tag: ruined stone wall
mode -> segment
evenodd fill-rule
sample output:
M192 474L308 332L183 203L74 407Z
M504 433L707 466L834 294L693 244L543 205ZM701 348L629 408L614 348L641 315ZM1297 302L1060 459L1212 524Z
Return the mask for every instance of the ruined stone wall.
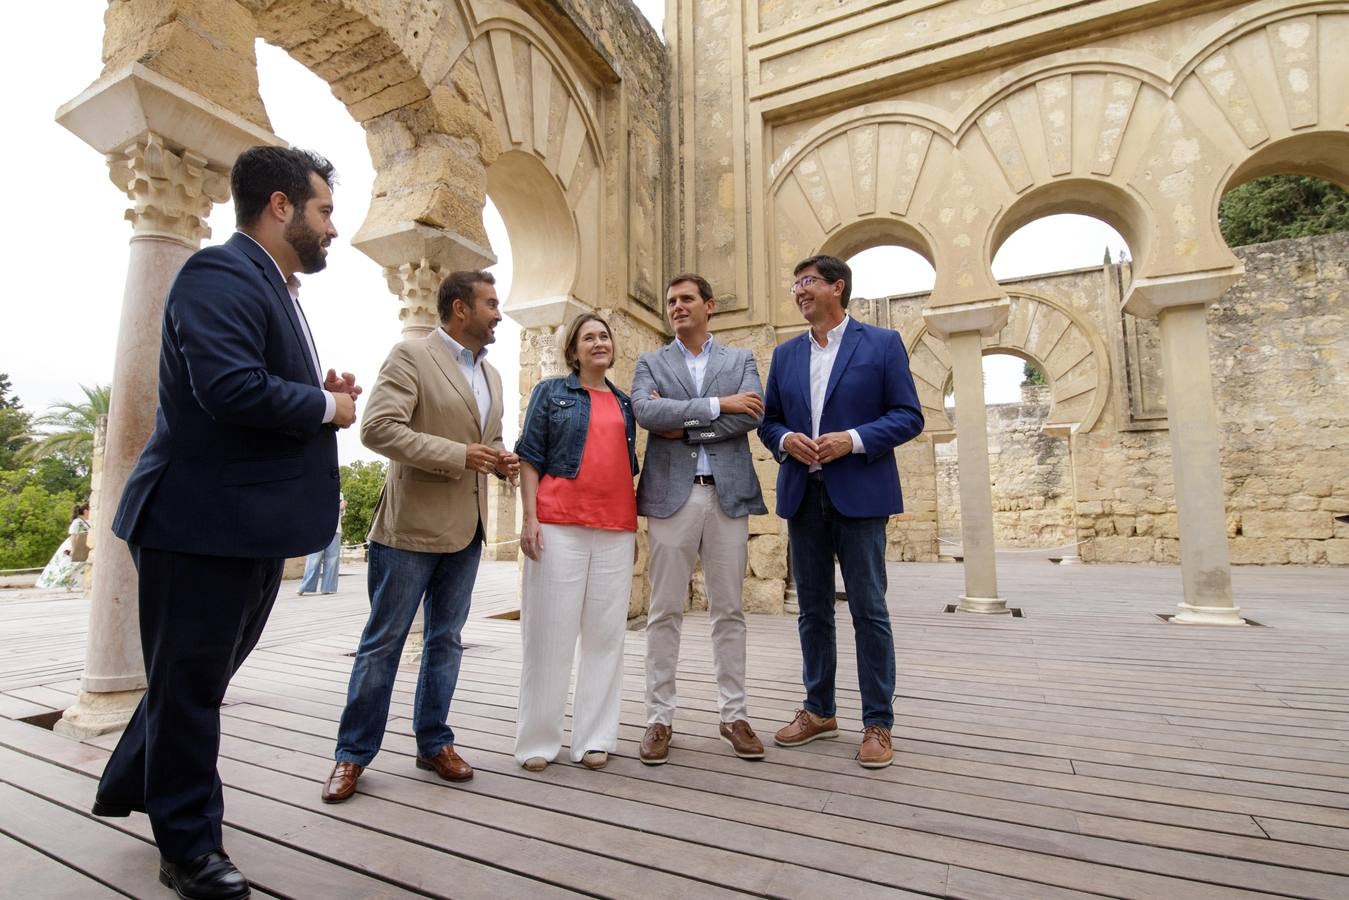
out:
M994 541L999 548L1043 548L1060 546L1074 542L1071 468L1066 438L1044 433L1043 427L1050 405L1049 386L1023 385L1021 402L988 406L988 445L993 498ZM937 496L942 540L960 543L959 481L955 441L937 448Z
M1334 522L1334 515L1349 511L1349 322L1344 286L1349 272L1349 232L1319 237L1275 242L1237 249L1247 273L1208 314L1215 395L1219 411L1230 552L1234 563L1349 564L1349 526ZM1168 432L1129 422L1128 407L1122 405L1123 416L1112 415L1090 434L1076 436L1079 501L1077 510L1085 560L1108 562L1174 562L1179 558ZM1143 356L1130 364L1145 368L1156 363L1145 355L1151 342L1142 340ZM1155 397L1134 407L1164 408L1165 398ZM1139 381L1133 389L1149 390L1147 381Z

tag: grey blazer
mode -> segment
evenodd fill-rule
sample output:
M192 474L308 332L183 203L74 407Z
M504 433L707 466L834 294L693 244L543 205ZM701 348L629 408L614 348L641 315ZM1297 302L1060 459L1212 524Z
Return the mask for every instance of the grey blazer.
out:
M665 519L679 510L691 494L700 444L707 452L721 509L730 517L767 513L747 438L760 422L748 414L722 414L712 420L710 398L751 390L762 395L762 387L753 356L748 350L724 346L713 340L701 392L696 392L682 352L674 343L639 357L632 382L632 404L638 424L651 431L636 496L639 515ZM654 432L682 430L687 434L683 440L663 438ZM653 390L659 394L658 400L650 397Z

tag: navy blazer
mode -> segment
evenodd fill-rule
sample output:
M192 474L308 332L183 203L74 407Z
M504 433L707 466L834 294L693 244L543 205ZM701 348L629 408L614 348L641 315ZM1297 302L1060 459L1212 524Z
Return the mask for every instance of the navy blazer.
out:
M826 389L820 425L820 434L857 429L866 453L851 453L822 467L824 482L831 504L843 515L854 517L881 517L904 511L899 477L893 449L919 435L925 423L909 367L908 357L898 332L864 324L852 318L843 334ZM808 331L779 345L773 353L765 395L765 416L758 433L763 444L779 460L776 511L782 519L795 515L804 494L808 467L778 449L782 438L793 431L811 435L810 372L810 335Z
M300 556L326 547L336 529L339 483L335 427L320 424L327 404L293 303L275 263L253 239L237 232L226 244L204 248L188 258L170 288L164 308L155 428L124 488L112 527L123 540L145 547L196 554L261 559Z

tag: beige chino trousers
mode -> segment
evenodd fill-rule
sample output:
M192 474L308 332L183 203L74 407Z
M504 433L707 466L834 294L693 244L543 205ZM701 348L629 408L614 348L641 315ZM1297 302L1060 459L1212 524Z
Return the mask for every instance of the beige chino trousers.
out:
M702 560L711 624L713 656L718 686L721 722L747 719L745 694L746 626L741 603L747 560L748 516L731 518L722 511L714 485L694 485L686 503L668 518L648 517L650 601L646 631L646 707L648 723L672 724L677 704L676 678L683 616L696 559Z

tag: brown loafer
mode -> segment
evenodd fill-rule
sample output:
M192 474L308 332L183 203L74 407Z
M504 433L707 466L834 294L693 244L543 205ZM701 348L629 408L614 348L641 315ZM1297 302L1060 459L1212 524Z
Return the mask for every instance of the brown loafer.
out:
M603 768L607 765L609 758L607 752L603 751L591 750L584 753L581 760L581 764L585 767L592 770L598 770Z
M787 747L799 746L817 739L834 738L838 736L836 717L821 717L800 708L791 722L776 733L773 739L777 745Z
M889 728L878 725L864 727L862 742L857 755L857 760L862 767L869 768L882 768L891 765L892 759L891 732Z
M353 763L345 762L338 762L324 785L321 798L324 803L339 803L345 801L355 793L358 780L365 767Z
M453 745L446 745L434 756L429 758L420 756L416 757L416 766L421 769L433 771L442 779L453 782L461 782L469 780L473 777L473 769L454 749Z
M721 739L731 745L737 757L749 760L764 759L765 753L763 745L746 720L741 719L730 723L720 723L719 730Z
M640 745L639 752L639 758L642 763L648 765L660 765L668 762L668 754L672 733L671 727L660 723L653 723L648 726Z

